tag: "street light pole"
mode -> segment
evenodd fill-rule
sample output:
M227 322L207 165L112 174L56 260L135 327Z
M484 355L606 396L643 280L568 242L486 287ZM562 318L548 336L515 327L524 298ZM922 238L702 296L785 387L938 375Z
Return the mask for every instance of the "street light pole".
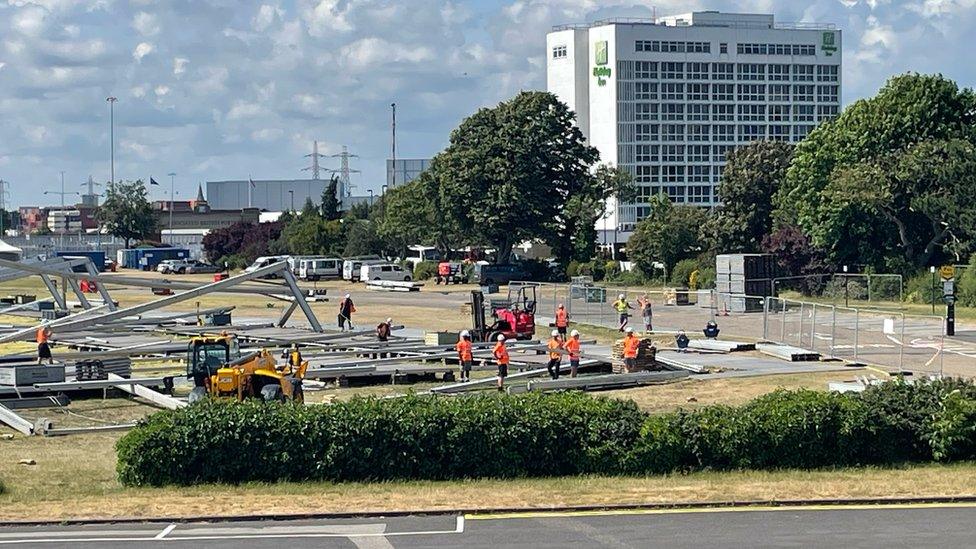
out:
M935 274L936 270L935 266L930 266L930 270L932 282L930 292L931 296L932 314L934 315L936 312L935 308L936 288L937 288Z
M396 163L396 103L391 103L392 115L392 157L393 179L391 182L392 185L396 185L396 174L397 170Z
M291 212L295 212L294 203L294 192L293 190L289 190L290 200L290 210Z
M845 307L849 307L849 279L847 275L848 270L848 266L844 264L843 268L845 284Z
M374 191L371 189L368 190L369 196L369 205L371 206L373 205L373 201Z
M114 170L114 105L117 100L117 98L113 96L109 96L106 100L110 105L110 154L111 176L110 185L114 186L115 181Z
M173 240L173 218L174 198L175 180L176 172L171 172L167 174L171 177L171 191L170 195L169 216L169 225L171 243Z

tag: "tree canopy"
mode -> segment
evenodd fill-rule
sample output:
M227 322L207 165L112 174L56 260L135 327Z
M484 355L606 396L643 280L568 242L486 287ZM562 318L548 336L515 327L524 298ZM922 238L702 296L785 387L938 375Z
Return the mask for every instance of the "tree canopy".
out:
M321 198L321 215L327 220L331 221L338 220L342 215L340 210L341 204L338 194L338 179L333 175L329 183L323 191Z
M648 275L653 274L653 263L658 262L662 263L668 273L672 272L678 261L692 258L702 251L700 232L707 216L704 209L693 206L673 204L665 195L659 194L649 200L650 211L648 216L638 224L633 234L627 243L627 255L641 271Z
M97 217L98 221L113 235L123 239L127 249L132 240L139 240L146 239L158 232L157 219L148 198L148 194L144 184L140 179L134 182L127 181L109 185L106 191L106 199L98 210Z

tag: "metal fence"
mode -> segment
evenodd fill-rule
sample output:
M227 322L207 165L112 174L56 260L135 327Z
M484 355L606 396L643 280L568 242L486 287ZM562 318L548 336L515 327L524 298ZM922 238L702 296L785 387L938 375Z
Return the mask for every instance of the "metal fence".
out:
M628 325L639 331L644 330L644 323L638 308L638 298L650 300L652 307L652 327L655 333L687 332L699 333L709 321L717 321L724 339L764 340L810 349L826 357L927 373L942 373L948 361L956 366L973 365L973 359L964 354L945 354L944 318L938 316L912 315L899 312L781 298L719 293L713 290L696 291L609 287L592 284L563 284L524 282L513 282L510 287L536 286L537 314L542 322L552 318L559 303L565 306L573 322L613 329L620 329L620 317L612 305L620 296L632 306L628 311Z
M901 302L904 294L904 284L902 275L892 274L872 274L832 273L801 276L782 277L769 279L771 294L779 296L787 292L796 292L808 297L830 299L834 304L844 303L848 307L850 303L877 302Z

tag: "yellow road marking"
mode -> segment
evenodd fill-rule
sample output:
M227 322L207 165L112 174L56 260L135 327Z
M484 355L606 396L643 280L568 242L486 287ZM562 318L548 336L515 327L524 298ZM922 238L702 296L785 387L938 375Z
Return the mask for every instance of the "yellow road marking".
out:
M687 508L629 509L590 510L576 511L548 511L501 513L469 514L465 515L466 520L495 520L599 516L630 515L652 515L718 513L751 512L788 512L854 510L926 509L941 508L976 508L976 502L961 502L957 503L909 503L847 504L789 505L779 506L769 505Z

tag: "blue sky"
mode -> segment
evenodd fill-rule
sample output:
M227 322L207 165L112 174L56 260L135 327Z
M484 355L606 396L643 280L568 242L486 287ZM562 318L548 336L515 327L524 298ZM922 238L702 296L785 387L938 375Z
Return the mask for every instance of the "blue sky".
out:
M286 0L179 0L156 2L149 0L0 0L0 177L11 183L11 202L16 205L44 203L43 190L58 190L60 170L64 170L68 190L78 190L90 174L99 182L109 178L108 95L116 95L116 172L118 178L168 180L164 174L175 171L179 197L187 197L206 179L301 177L314 138L324 153L334 154L344 145L361 156L352 165L363 173L352 177L358 191L379 190L390 148L390 102L398 103L398 157L429 157L445 146L451 128L480 106L492 105L524 89L545 89L544 39L551 25L617 16L651 16L651 3L584 0ZM798 0L682 1L662 0L654 3L658 15L701 9L774 13L779 21L834 22L844 33L844 103L873 94L888 76L906 71L939 72L971 87L976 66L970 57L976 45L976 0ZM338 160L326 159L323 164L338 167Z

